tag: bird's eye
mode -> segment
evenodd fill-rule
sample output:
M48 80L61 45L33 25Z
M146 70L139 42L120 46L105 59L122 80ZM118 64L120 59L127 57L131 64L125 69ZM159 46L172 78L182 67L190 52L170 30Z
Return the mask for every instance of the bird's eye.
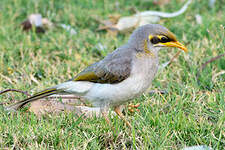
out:
M169 39L168 38L163 36L163 38L162 36L160 41L163 43L169 42Z
M155 44L159 43L160 39L157 37L153 37L151 40L152 43Z

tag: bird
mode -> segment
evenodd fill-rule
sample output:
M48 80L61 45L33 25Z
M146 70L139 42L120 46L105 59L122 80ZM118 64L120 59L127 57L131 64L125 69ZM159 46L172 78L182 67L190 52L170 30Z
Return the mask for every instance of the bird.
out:
M106 112L111 108L115 111L118 116L131 128L131 125L125 118L121 110L122 105L143 94L150 86L157 72L159 64L159 58L158 54L159 50L165 47L175 47L187 52L187 48L177 40L175 35L165 27L159 24L148 24L139 27L133 31L127 43L116 49L101 60L92 64L79 73L73 78L65 82L46 89L31 96L23 100L17 102L6 107L6 109L10 111L14 110L15 111L21 108L30 102L56 94L73 94L81 97L91 107L96 108L100 108L103 116L109 124L109 119Z

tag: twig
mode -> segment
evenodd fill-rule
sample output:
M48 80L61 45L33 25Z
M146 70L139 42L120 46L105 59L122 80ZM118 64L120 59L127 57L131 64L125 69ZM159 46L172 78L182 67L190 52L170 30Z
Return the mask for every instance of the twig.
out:
M5 89L7 90L0 91L0 95L5 93L8 92L17 92L27 95L25 96L30 96L30 94L25 91L14 89ZM2 106L8 102L2 102L1 104L0 102L0 106Z
M178 57L181 52L182 51L178 51L172 58L169 62L168 65L168 66L171 65L171 64L175 59L176 58Z
M27 96L31 96L28 92L20 90L14 89L5 89L7 90L0 91L0 95L7 92L18 92L26 95Z
M224 54L221 54L217 56L212 58L201 65L200 70L203 70L205 68L207 64L212 62L224 56L225 56L225 52Z
M212 58L201 65L200 68L197 73L196 77L197 79L197 83L200 84L200 82L199 78L200 74L202 71L206 66L208 64L216 60L221 58L221 57L225 56L225 53L221 54L217 56Z

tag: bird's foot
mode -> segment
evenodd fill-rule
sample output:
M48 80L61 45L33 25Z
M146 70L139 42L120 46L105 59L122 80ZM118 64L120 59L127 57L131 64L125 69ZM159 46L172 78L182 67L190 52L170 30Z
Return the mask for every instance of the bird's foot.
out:
M139 111L137 112L141 111L137 108L140 106L140 103L136 103L138 104L133 105L135 104L129 104L128 107L128 111L132 113L136 112L134 111Z
M117 105L114 109L114 110L119 117L124 121L129 128L132 128L131 124L125 119L125 117L121 111L121 109L122 105L118 106Z

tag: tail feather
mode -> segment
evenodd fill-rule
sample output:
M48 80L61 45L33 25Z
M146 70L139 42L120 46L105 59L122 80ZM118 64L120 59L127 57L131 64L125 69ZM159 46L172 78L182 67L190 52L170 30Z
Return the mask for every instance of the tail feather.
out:
M6 107L6 110L11 111L15 111L21 108L27 104L28 103L42 98L55 94L59 93L60 91L56 89L47 89L45 90L40 92L32 96L21 101L15 103L11 105Z

